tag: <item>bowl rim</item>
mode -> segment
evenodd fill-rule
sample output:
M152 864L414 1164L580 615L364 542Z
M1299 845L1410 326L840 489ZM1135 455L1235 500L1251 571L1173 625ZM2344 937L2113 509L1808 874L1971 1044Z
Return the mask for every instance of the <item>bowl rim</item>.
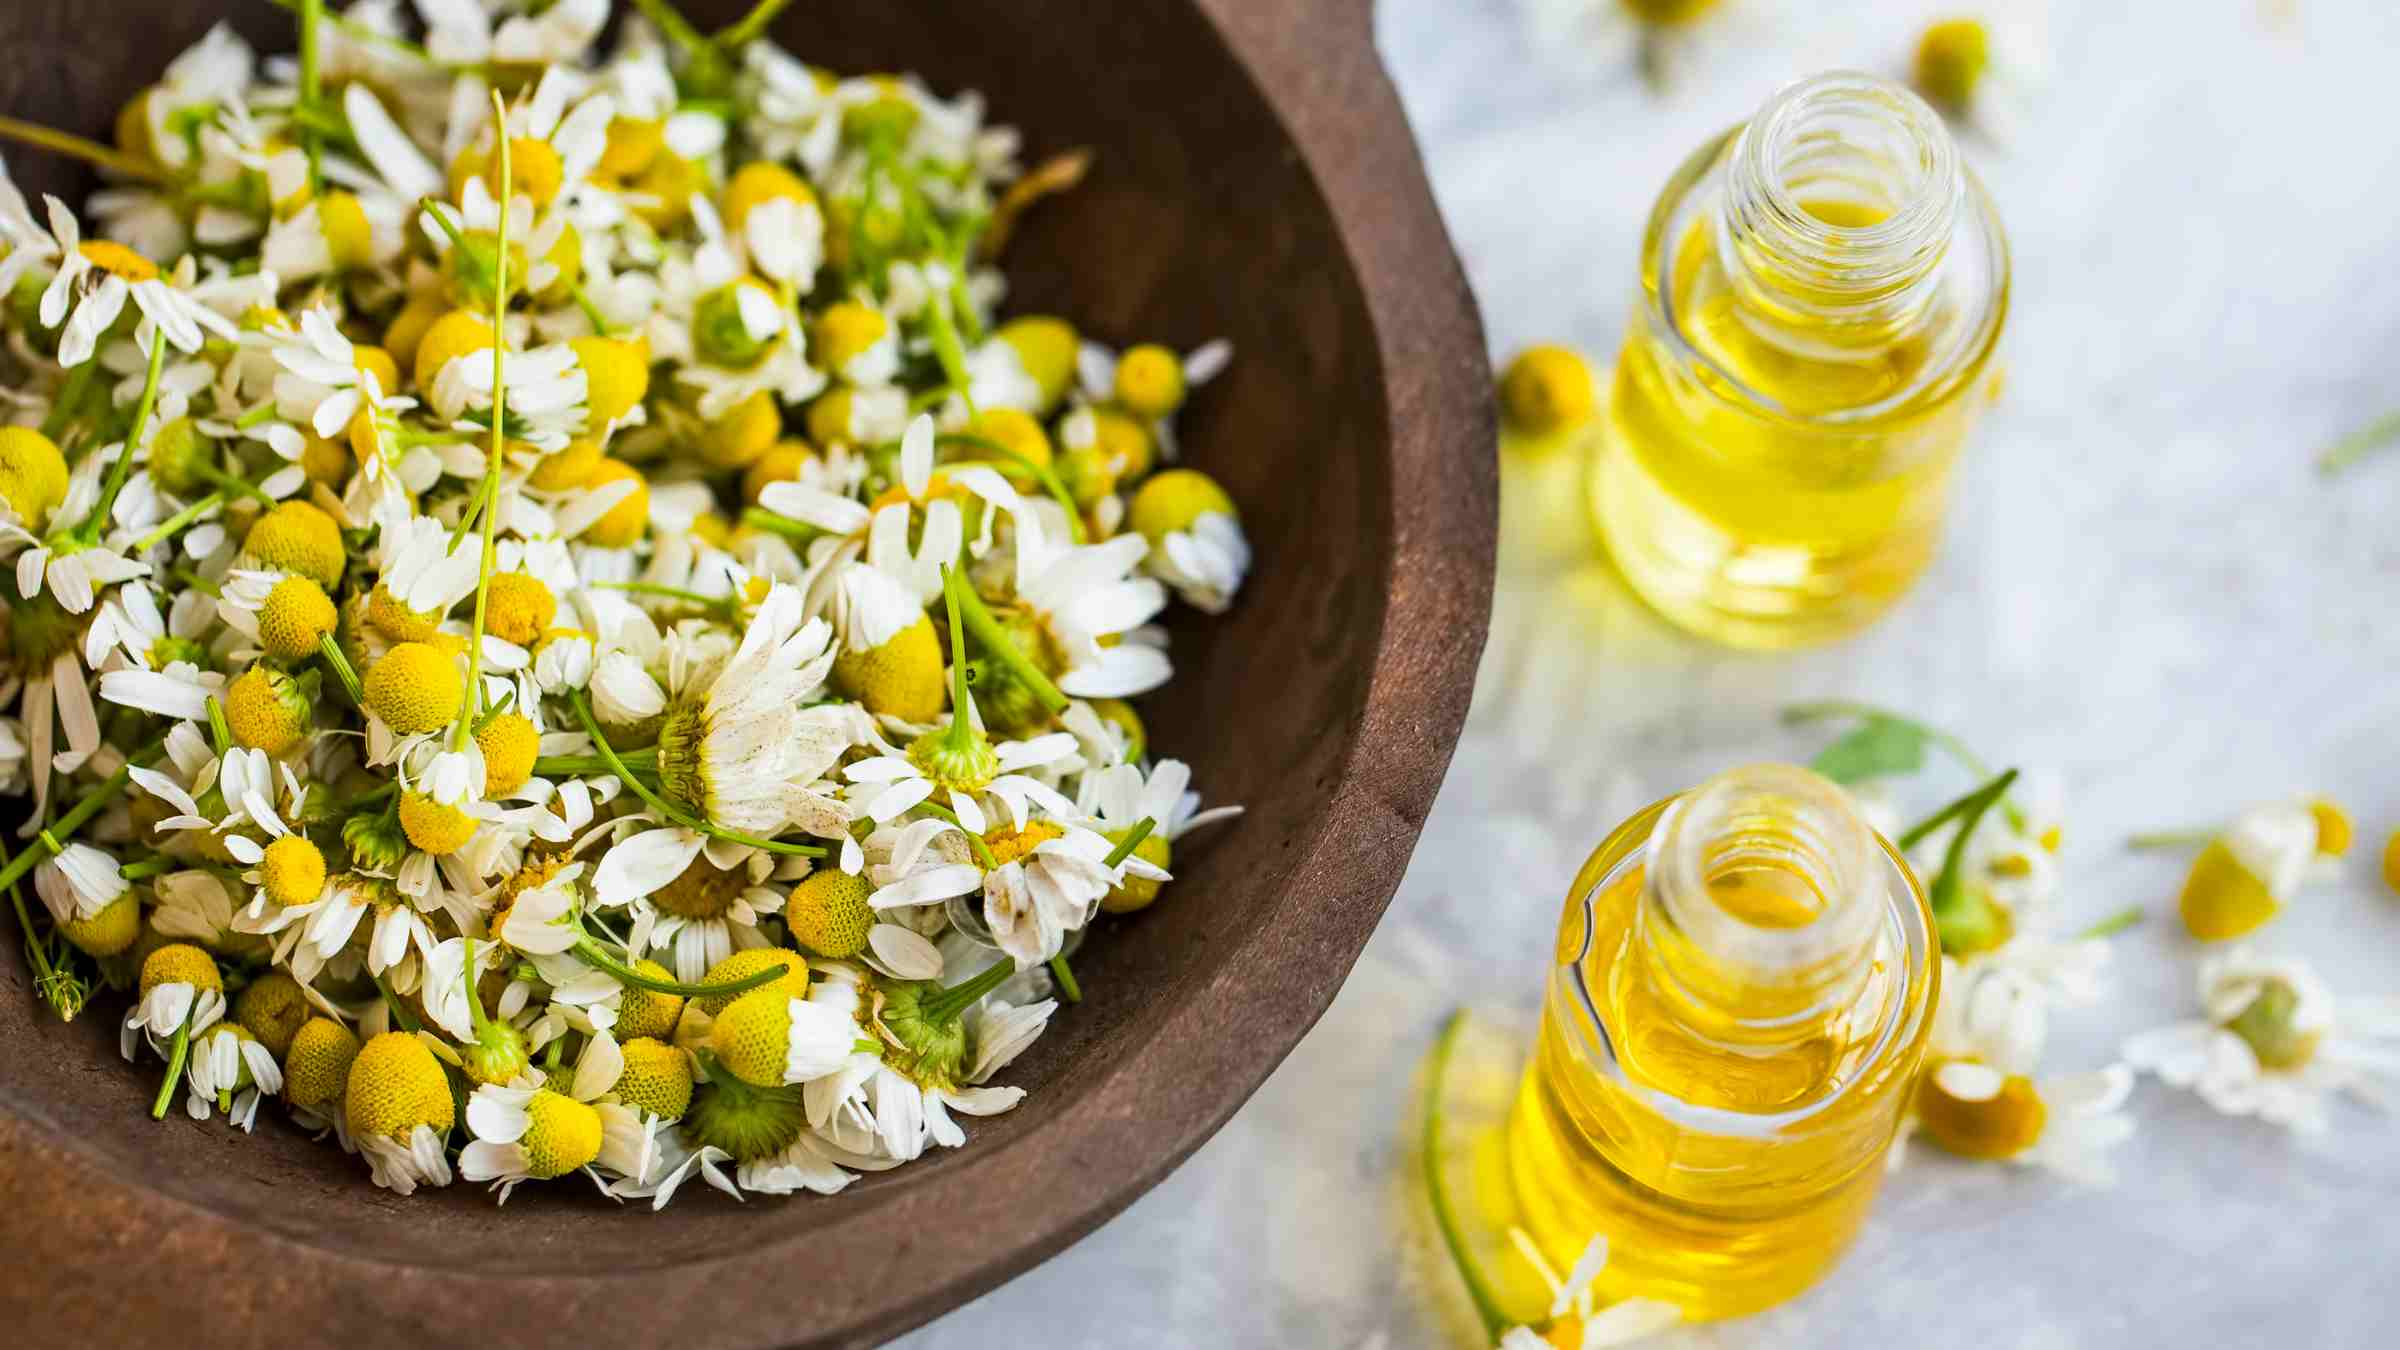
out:
M283 1236L110 1175L42 1122L0 1112L0 1246L16 1253L19 1279L0 1282L0 1312L55 1329L120 1336L130 1324L212 1326L211 1338L322 1337L359 1341L443 1339L439 1320L459 1307L483 1310L485 1333L538 1339L572 1323L578 1345L600 1347L678 1338L820 1345L872 1344L917 1326L1032 1267L1098 1227L1182 1163L1247 1100L1328 1007L1393 894L1459 737L1489 617L1497 530L1495 439L1487 350L1473 300L1434 201L1398 99L1372 47L1372 0L1192 0L1292 140L1328 207L1372 321L1392 459L1391 544L1361 720L1329 793L1331 807L1290 874L1286 893L1312 897L1273 933L1315 956L1314 971L1245 989L1241 1000L1192 999L1167 1012L1159 1033L1179 1054L1128 1057L1082 1094L1077 1108L1000 1150L1015 1155L1005 1186L931 1187L891 1198L903 1210L939 1200L943 1227L1019 1238L1003 1244L932 1243L911 1252L907 1286L861 1277L828 1298L824 1283L789 1279L790 1240L641 1272L639 1298L627 1299L603 1275L483 1275L455 1268L387 1263ZM747 1281L740 1327L725 1325L719 1290ZM1089 1160L1130 1157L1149 1161L1111 1170ZM576 1307L606 1316L558 1318ZM1238 1001L1239 1036L1226 1024Z

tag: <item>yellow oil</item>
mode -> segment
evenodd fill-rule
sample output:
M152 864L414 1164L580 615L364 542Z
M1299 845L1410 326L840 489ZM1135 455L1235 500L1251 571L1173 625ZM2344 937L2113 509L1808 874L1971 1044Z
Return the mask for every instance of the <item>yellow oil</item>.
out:
M1723 228L1715 211L1661 213L1645 255L1642 298L1614 372L1602 446L1588 481L1592 512L1613 557L1633 588L1679 626L1736 646L1780 648L1827 640L1871 623L1913 584L1934 556L1959 454L1997 386L1989 342L1965 332L1997 336L2004 295L1925 284L1920 295L1862 315L1841 268L1845 251L1873 257L1893 207L1854 191L1852 179L1836 173L1804 189L1795 205L1832 234L1804 258ZM1720 246L1740 254L1729 269Z
M1643 897L1651 872L1637 854L1662 808L1652 807L1595 852L1570 896L1538 1040L1510 1117L1506 1141L1517 1215L1554 1267L1566 1270L1596 1235L1608 1238L1611 1256L1595 1290L1606 1299L1640 1296L1675 1302L1694 1320L1746 1314L1792 1296L1820 1277L1857 1233L1875 1194L1922 1055L1933 991L1930 946L1877 941L1850 996L1795 1026L1787 1017L1788 991L1708 978L1706 964L1657 960L1659 946L1690 940L1665 930ZM1710 867L1707 883L1713 903L1758 929L1803 928L1838 898L1820 895L1807 876L1753 860ZM1594 1013L1608 1050L1595 1055ZM1906 905L1923 902L1906 880Z

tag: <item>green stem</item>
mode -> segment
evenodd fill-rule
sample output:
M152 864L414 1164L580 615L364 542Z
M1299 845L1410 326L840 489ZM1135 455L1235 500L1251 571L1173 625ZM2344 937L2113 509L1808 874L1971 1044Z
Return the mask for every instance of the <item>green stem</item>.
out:
M737 604L733 596L711 596L692 590L655 583L627 581L594 583L596 588L676 600L703 607L715 613L731 613Z
M161 327L154 335L145 385L136 409L134 420L97 506L82 528L88 542L95 542L104 530L115 500L130 475L135 449L140 443L154 409L168 343Z
M922 1015L931 1020L947 1021L955 1018L1002 984L1016 972L1013 959L1004 956L976 975L958 985L943 988L921 1000L919 1005Z
M1063 1000L1070 1004L1079 1004L1083 998L1079 983L1075 978L1066 958L1063 953L1052 958L1048 964Z
M654 992L692 998L708 998L734 995L763 986L785 975L790 969L788 964L778 963L739 979L710 984L695 984L657 978L640 972L609 954L595 938L585 935L571 949L579 959L626 985Z
M55 441L63 435L67 426L86 397L87 392L100 367L98 361L87 361L70 370L40 428L44 436Z
M971 391L971 381L965 368L964 354L951 311L950 299L947 291L937 290L930 295L926 311L933 347L946 380L964 403L970 420L979 415Z
M363 684L332 635L320 634L319 651L321 657L334 674L354 706L364 707Z
M0 117L0 138L10 139L82 160L123 176L155 184L165 182L165 176L160 167L124 154L110 147L82 137L11 117Z
M385 49L428 65L452 70L477 71L484 69L482 65L473 63L454 65L437 61L422 45L380 31L344 15L326 14L322 20L353 39ZM297 13L314 0L270 0L276 7Z
M195 989L193 996L194 1002L176 1032L170 1048L166 1074L154 1101L151 1113L154 1120L163 1120L172 1101L174 1086L181 1076L189 1049L192 1022L198 1011L199 991Z
M420 1030L421 1025L417 1018L393 992L383 975L371 974L371 980L390 1013L393 1020L403 1032L414 1034Z
M419 201L420 209L431 218L448 239L454 248L465 243L464 235L459 225L451 219L445 204L435 198L427 197Z
M610 335L612 327L593 301L589 297L580 281L571 288L571 297L592 326L596 336L606 337Z
M970 433L949 433L938 438L938 444L967 446L1002 457L1006 464L1020 469L1034 479L1064 509L1072 542L1080 546L1087 542L1081 513L1072 495L1050 467L1040 464L990 439Z
M806 857L821 857L826 854L823 848L760 838L719 826L691 814L652 791L616 753L596 720L582 691L569 691L568 699L608 770L648 805L674 824L762 851Z
M2316 464L2320 471L2329 475L2338 472L2371 453L2400 438L2400 410L2385 415L2361 429L2341 439L2321 453Z
M742 518L744 525L782 535L798 543L807 543L824 533L817 528L775 513L760 506L745 507Z
M133 556L138 556L194 522L209 511L224 504L224 493L216 492L203 497L182 509L132 545L129 551Z
M715 45L722 51L735 50L758 38L788 4L791 0L758 0L757 4L742 19L718 31L713 40Z
M2140 905L2131 905L2095 923L2078 935L2083 938L2101 938L2110 937L2127 930L2142 922L2145 917L2145 910Z
M1438 1036L1427 1071L1422 1111L1422 1181L1426 1188L1438 1230L1490 1340L1497 1342L1511 1322L1471 1261L1441 1176L1442 1138L1441 1094L1450 1060L1466 1024L1467 1013L1462 1009L1453 1012Z
M949 809L929 799L915 808L924 811L959 828L968 840L970 848L981 868L987 872L997 870L999 863L981 834L966 829L956 814Z
M1146 816L1140 819L1104 860L1103 866L1112 871L1134 853L1138 845L1154 830L1156 823L1154 819Z
M1903 850L1910 848L1952 820L1978 808L1978 804L1985 798L1990 788L1988 782L1954 800L1909 828L1894 842ZM2013 782L2016 771L2011 769L2003 778Z
M986 651L1008 667L1011 674L1048 711L1054 714L1062 712L1068 707L1068 699L1045 674L1023 654L972 589L962 579L953 615L953 625L962 610L967 630Z
M212 465L205 465L199 471L200 476L220 489L219 495L231 494L249 497L271 510L280 503L262 488Z
M302 105L313 108L320 102L322 92L319 67L319 30L323 15L323 0L299 0L299 55L298 98ZM307 153L309 182L313 194L322 190L322 137L314 130L302 124L302 140Z
M153 856L122 866L120 870L121 877L128 882L137 881L160 875L179 866L175 860L161 856Z
M481 1002L475 970L475 939L468 935L463 939L465 946L465 957L463 975L465 995L469 1005L472 1032L479 1043L483 1040L489 1022Z
M976 733L964 645L966 630L962 624L961 590L972 591L959 566L953 561L943 566L943 586L952 658L952 721L948 730L948 743L955 750L965 752L969 741Z
M11 885L7 889L24 942L28 962L34 976L35 987L63 1021L71 1021L81 1002L67 992L71 983L69 973L52 964L49 953L49 945L38 936L19 886Z
M500 184L493 310L493 391L492 422L486 477L480 492L481 556L471 626L466 697L450 737L452 750L462 750L469 736L472 719L484 701L480 678L481 642L486 626L489 588L496 565L496 501L504 460L505 391L504 374L506 342L503 337L509 295L508 257L511 214L507 208L513 194L511 139L506 133L506 107L497 90L491 94L498 142Z
M2222 831L2217 827L2198 828L2137 833L2127 840L2128 848L2139 851L2194 848L2204 846L2214 840Z
M81 798L52 825L38 832L36 838L52 857L63 851L65 843L112 801L130 779L131 768L138 763L145 763L165 742L159 737L137 749L127 762ZM0 869L0 889L6 889L22 878L42 856L29 845Z
M274 418L277 414L277 407L274 399L270 398L241 415L234 424L239 430L250 430Z
M1957 881L1963 870L1968 845L1980 821L1993 805L2002 798L2017 776L2017 770L2010 769L1993 779L1970 797L1960 819L1959 826L1948 843L1942 866L1928 887L1929 904L1938 918L1954 907L1956 895L1965 894Z

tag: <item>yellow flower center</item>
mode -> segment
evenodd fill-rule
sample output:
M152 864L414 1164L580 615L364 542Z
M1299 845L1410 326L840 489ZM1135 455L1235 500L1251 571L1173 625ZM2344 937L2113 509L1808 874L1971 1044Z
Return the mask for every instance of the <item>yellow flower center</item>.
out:
M865 949L875 914L868 900L872 889L864 877L828 868L811 874L794 887L783 914L794 941L811 951L834 959L849 959Z
M604 450L596 440L578 439L541 459L529 474L529 482L537 490L548 492L562 492L581 486L591 475L604 456Z
M1195 470L1177 468L1158 473L1144 482L1128 508L1127 524L1158 548L1167 534L1188 531L1203 515L1220 514L1239 518L1230 498L1214 480Z
M358 1138L406 1139L418 1125L427 1125L437 1133L447 1133L455 1120L455 1109L448 1080L433 1053L413 1034L393 1030L369 1039L351 1061L343 1094L351 1133Z
M2264 881L2246 869L2222 840L2211 841L2195 860L2179 897L2179 909L2190 933L2201 940L2214 941L2241 936L2263 925L2278 911L2279 903Z
M260 864L261 884L270 899L282 906L302 904L316 899L325 884L327 868L321 851L306 838L296 835L286 835L277 838L265 848Z
M311 1018L313 1011L297 981L283 971L272 971L252 982L234 1002L233 1019L280 1060L288 1053L300 1028Z
M1114 386L1115 400L1133 415L1154 420L1170 415L1181 406L1186 392L1182 362L1175 353L1161 346L1144 344L1125 352L1118 363Z
M727 912L748 886L748 868L718 869L703 854L695 857L685 869L650 897L654 905L670 914L689 919L717 918Z
M1164 883L1150 878L1128 876L1122 883L1111 890L1102 902L1103 909L1111 913L1128 913L1143 909L1155 901ZM1164 870L1171 868L1171 841L1155 829L1134 846L1133 855ZM1122 844L1123 832L1114 832L1109 837L1113 843Z
M485 765L485 794L493 798L506 797L524 786L530 780L539 752L540 734L528 718L512 711L497 714L475 734Z
M647 396L650 379L649 351L645 342L599 337L579 337L568 342L587 378L588 428L596 433L627 414Z
M813 333L819 365L841 373L855 360L866 353L890 333L890 322L879 310L859 302L845 300L827 307L816 319Z
M293 1036L283 1062L285 1100L297 1107L320 1108L340 1099L344 1093L350 1068L362 1048L356 1035L341 1023L329 1017L315 1016L304 1022Z
M2354 841L2355 831L2350 816L2336 803L2326 798L2316 798L2309 803L2309 809L2317 827L2317 852L2324 857L2339 858L2346 856Z
M746 504L757 505L765 487L773 483L797 480L802 466L815 457L813 449L805 442L797 440L783 440L772 446L745 470L743 478L743 493Z
M718 468L731 469L748 467L768 452L784 431L780 406L772 395L762 390L739 403L715 421L707 423L695 443L705 461Z
M252 525L242 545L245 552L265 569L289 572L311 579L329 594L338 589L348 559L338 523L322 509L303 501L285 501L270 509Z
M262 665L254 665L227 686L223 707L227 726L235 743L278 757L297 744L305 730L308 705L288 676Z
M1954 1091L1964 1079L1978 1087L1989 1073L1944 1075L1942 1068L1966 1068L1982 1070L1984 1066L1955 1061L1929 1072L1920 1084L1917 1099L1918 1119L1928 1134L1946 1150L1967 1158L1990 1160L2011 1157L2036 1143L2046 1123L2047 1109L2028 1078L2022 1075L2003 1076L1996 1090L1985 1096Z
M585 489L596 489L618 481L632 481L636 489L616 504L583 532L582 541L604 549L629 547L640 540L648 522L649 496L647 481L637 469L619 460L604 457L589 471L583 485Z
M1040 390L1040 407L1046 411L1064 398L1074 376L1079 342L1075 329L1065 319L1039 315L1014 318L998 328L997 337L1012 349L1020 365Z
M1560 346L1542 345L1526 349L1511 362L1502 377L1500 388L1501 411L1509 429L1527 437L1547 437L1590 420L1597 402L1592 373L1579 354Z
M415 346L414 377L420 391L429 391L444 368L453 360L480 351L490 351L496 340L493 329L483 316L468 310L454 309L435 320Z
M432 731L456 720L465 698L464 679L453 656L427 643L410 641L393 646L368 672L364 682L365 705L398 735L407 736Z
M32 428L10 427L0 429L0 496L28 529L38 533L68 490L70 475L60 448L47 436Z
M2312 1060L2324 1036L2321 1030L2299 1026L2300 997L2297 990L2283 979L2270 979L2241 1011L2224 1024L2252 1048L2262 1066L2273 1071L2293 1071L2304 1067Z
M736 232L743 230L752 211L774 200L789 200L806 204L815 202L815 194L803 180L781 165L766 161L755 161L745 165L733 175L724 192L723 212L727 227Z
M272 588L258 612L258 628L262 647L272 656L287 663L305 660L319 652L321 639L333 633L339 620L336 608L323 589L307 577L294 575L285 577Z
M550 590L541 580L523 573L502 573L492 577L487 595L486 630L515 645L529 647L549 628L557 613L557 602Z
M78 949L91 956L104 958L118 955L132 946L140 932L141 920L140 905L134 893L128 889L90 918L71 918L60 925L60 932Z
M412 845L429 854L444 856L456 851L472 839L478 826L475 818L460 808L439 803L423 792L411 790L402 795L398 813L403 832Z
M651 119L618 117L611 120L605 147L595 168L595 174L604 178L620 180L640 173L652 163L664 143L664 123Z
M1970 107L1977 88L1990 66L1990 38L1985 26L1975 19L1952 19L1933 24L1921 35L1915 55L1914 83L1929 100L1958 112Z
M782 1086L790 1026L789 1000L798 996L778 982L741 994L717 1014L711 1032L710 1045L722 1067L745 1083L760 1087Z
M1035 820L1028 822L1022 830L1007 826L1000 826L986 832L983 838L997 865L1004 866L1030 855L1040 843L1063 837L1064 829L1046 821Z
M319 230L336 271L346 271L363 267L372 260L372 228L358 197L351 192L337 190L328 193L318 200ZM392 392L392 386L387 382L385 392Z
M136 251L105 239L80 242L77 250L93 267L130 284L156 280L160 275L158 267Z
M621 1045L624 1067L613 1091L621 1103L668 1120L681 1118L689 1108L694 1085L688 1057L682 1050L647 1035L628 1036ZM622 1009L616 1030L623 1034L627 1025Z
M154 950L143 962L139 978L139 993L145 996L161 984L178 983L189 985L198 990L222 990L222 980L213 958L203 948L187 943L172 943Z
M832 674L834 686L878 716L891 716L915 724L929 723L940 715L946 698L940 642L929 619L921 617L879 646L865 651L853 651L845 644L836 656Z
M671 1036L681 1015L685 1000L678 995L629 986L623 989L615 1031L622 1037L628 1038L624 1048L630 1053L635 1038L653 1038L663 1040ZM658 962L646 958L634 963L634 970L660 980L672 979L672 973Z

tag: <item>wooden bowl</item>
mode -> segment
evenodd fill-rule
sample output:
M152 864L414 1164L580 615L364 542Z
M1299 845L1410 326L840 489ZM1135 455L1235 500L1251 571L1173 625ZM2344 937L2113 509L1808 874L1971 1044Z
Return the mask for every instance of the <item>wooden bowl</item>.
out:
M1239 501L1259 562L1229 618L1175 621L1176 682L1145 705L1157 748L1190 761L1209 800L1246 803L1248 815L1177 855L1180 878L1152 912L1103 924L1076 963L1086 995L1006 1077L1031 1093L1016 1112L970 1124L971 1142L827 1197L730 1201L700 1188L656 1215L567 1184L524 1190L504 1211L470 1184L403 1199L371 1187L362 1166L264 1112L256 1135L146 1112L161 1066L117 1057L114 998L61 1027L35 1004L14 951L0 968L0 1318L48 1344L511 1344L734 1346L869 1344L920 1323L1026 1269L1097 1226L1182 1161L1242 1103L1325 1009L1395 889L1462 722L1488 613L1496 503L1487 359L1473 305L1428 192L1402 113L1372 54L1368 0L953 0L948 3L797 5L778 24L785 46L835 70L919 70L936 89L980 88L1036 154L1081 144L1098 150L1087 185L1036 212L1011 249L1012 309L1063 312L1105 340L1234 341L1236 362L1187 415L1185 450ZM105 137L116 108L219 16L188 0L18 0L0 11L0 112ZM291 18L261 1L230 6L230 20L262 52L293 49ZM19 182L79 201L92 184L70 167L12 147ZM731 20L742 0L686 3L704 28Z

